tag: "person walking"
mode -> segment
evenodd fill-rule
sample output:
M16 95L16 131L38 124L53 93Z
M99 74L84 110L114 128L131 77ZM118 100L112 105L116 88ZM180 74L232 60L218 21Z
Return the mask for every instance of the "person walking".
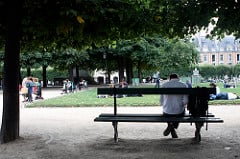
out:
M28 102L32 102L33 100L32 96L33 90L34 85L32 77L29 77L26 82L26 86L28 89L27 100Z
M160 78L156 79L155 89L156 88L160 88Z

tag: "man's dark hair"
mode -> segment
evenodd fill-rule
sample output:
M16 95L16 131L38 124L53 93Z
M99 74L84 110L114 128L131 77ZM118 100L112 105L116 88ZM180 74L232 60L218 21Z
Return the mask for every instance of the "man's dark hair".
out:
M175 74L171 74L170 76L170 79L178 79L178 75L174 73Z

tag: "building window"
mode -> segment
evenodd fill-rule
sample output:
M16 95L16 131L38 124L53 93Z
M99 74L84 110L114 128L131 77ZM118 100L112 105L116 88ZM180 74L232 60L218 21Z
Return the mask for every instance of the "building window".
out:
M215 62L215 55L212 55L212 62Z
M228 58L229 62L232 62L232 54L230 54L228 55L229 59Z
M204 55L203 60L205 62L207 62L208 61L207 56L208 55Z
M237 62L240 62L240 54L237 54Z
M222 53L220 56L220 61L224 61L224 57Z

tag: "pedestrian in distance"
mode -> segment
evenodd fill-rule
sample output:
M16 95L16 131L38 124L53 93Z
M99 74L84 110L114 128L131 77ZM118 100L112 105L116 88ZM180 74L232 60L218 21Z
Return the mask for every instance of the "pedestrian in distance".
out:
M190 81L188 80L187 79L186 84L188 87L188 88L192 88L192 85Z
M160 88L160 78L156 79L155 89L156 88Z

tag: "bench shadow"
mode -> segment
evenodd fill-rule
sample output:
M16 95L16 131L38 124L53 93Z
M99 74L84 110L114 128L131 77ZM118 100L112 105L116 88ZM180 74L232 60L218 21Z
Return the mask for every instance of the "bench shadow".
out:
M111 139L98 139L95 144L91 145L91 149L92 148L99 151L104 151L104 150L117 152L128 153L135 153L140 152L138 153L147 152L152 152L165 153L188 152L196 152L196 149L207 149L213 146L214 145L214 141L204 141L200 143L197 143L192 140L192 138L185 138L173 139L169 138L159 139L121 139L121 137L117 143L116 143ZM210 145L208 144L211 143Z
M229 142L227 138L217 138L212 136L210 137L203 137L201 143L196 143L192 141L192 138L180 138L176 139L168 138L153 138L155 139L149 138L133 138L135 139L127 138L120 138L118 143L115 143L112 138L99 138L85 145L88 155L92 155L97 158L116 159L181 159L185 158L192 159L215 158L234 158L239 156L239 143L233 141Z

